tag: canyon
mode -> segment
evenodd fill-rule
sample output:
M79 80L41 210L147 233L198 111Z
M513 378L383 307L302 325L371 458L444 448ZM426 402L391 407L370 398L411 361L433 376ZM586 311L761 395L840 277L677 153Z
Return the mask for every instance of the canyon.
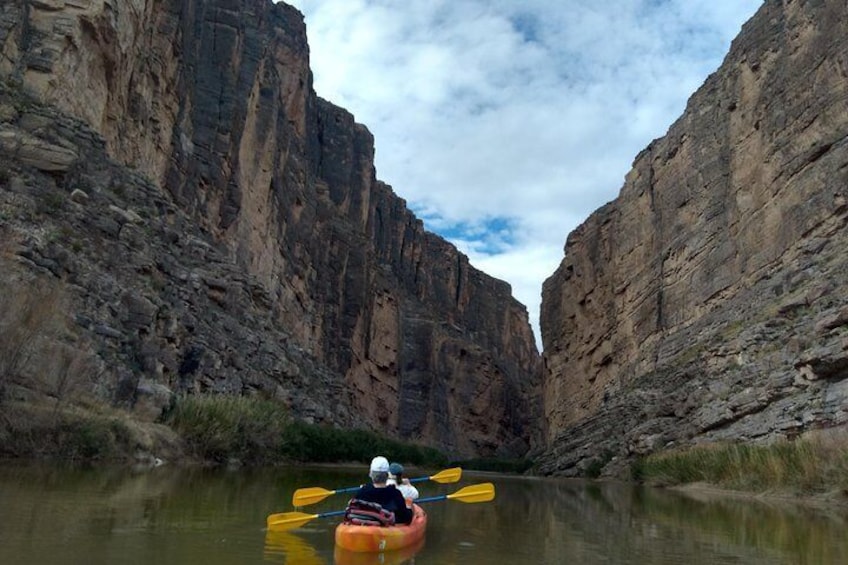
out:
M684 115L637 156L618 197L592 215L567 238L564 261L544 285L541 316L545 369L544 398L548 449L539 462L542 473L580 475L592 464L610 475L626 475L627 462L658 450L720 440L767 442L848 423L848 401L845 234L848 169L848 37L841 23L847 16L845 3L770 0L745 24L721 66L689 100Z
M567 237L562 263L542 287L542 355L537 351L525 307L513 298L509 285L476 269L452 244L428 231L391 187L376 177L373 135L351 113L319 97L313 89L304 16L282 2L212 0L37 0L0 6L0 278L4 299L17 301L45 281L60 281L67 290L70 327L60 341L80 352L92 374L85 393L128 411L141 420L155 422L177 394L254 395L283 403L296 419L331 426L368 429L443 450L454 457L532 457L540 474L627 476L632 461L656 451L714 441L770 442L848 423L848 253L848 40L846 3L817 0L767 0L734 41L723 63L690 98L682 116L637 156L617 198L595 212ZM5 396L25 402L33 388L7 382Z
M304 20L293 7L266 1L51 0L5 3L0 12L2 129L4 280L11 293L27 291L43 276L60 280L69 288L74 341L99 375L88 387L97 396L154 421L176 394L251 394L283 402L294 417L313 423L376 430L396 438L434 446L456 456L521 456L540 438L536 424L541 417L539 358L525 308L512 297L509 285L477 271L455 247L428 231L390 187L376 178L373 137L349 112L318 97L313 88Z

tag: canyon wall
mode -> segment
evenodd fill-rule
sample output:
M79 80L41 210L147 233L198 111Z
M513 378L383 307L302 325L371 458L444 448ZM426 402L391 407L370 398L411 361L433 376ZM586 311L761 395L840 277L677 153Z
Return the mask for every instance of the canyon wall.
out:
M563 263L544 284L541 317L545 367L544 402L548 449L539 464L541 472L570 475L584 473L591 466L619 475L633 458L666 447L719 439L766 441L848 422L848 234L848 36L846 3L820 0L767 0L734 42L722 65L689 100L685 112L667 131L637 156L618 197L594 213L567 238Z
M296 416L337 425L366 427L463 455L522 456L536 440L541 418L539 360L525 307L512 298L509 285L480 273L452 245L430 233L374 171L374 138L350 113L318 97L313 91L304 18L293 7L264 0L233 2L226 0L39 0L3 4L0 8L0 72L6 84L2 127L6 137L4 197L9 210L32 208L29 220L20 215L2 225L12 255L20 261L83 261L85 268L51 270L41 275L72 279L78 295L77 320L113 368L105 372L103 389L131 407L138 401L140 383L172 393L192 391L260 394L285 401ZM37 237L39 223L76 233L75 241ZM37 214L40 193L65 200L52 214ZM21 160L22 146L48 148L35 159ZM69 148L60 165L49 168L49 153ZM89 198L83 207L69 195L79 187ZM139 225L144 233L138 242L121 241ZM141 287L132 279L140 273L156 282Z

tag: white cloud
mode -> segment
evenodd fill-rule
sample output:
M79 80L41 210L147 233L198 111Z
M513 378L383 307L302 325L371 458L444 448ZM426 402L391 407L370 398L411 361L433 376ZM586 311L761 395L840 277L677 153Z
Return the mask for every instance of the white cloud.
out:
M527 305L537 335L542 282L559 265L566 236L594 210L616 196L636 154L654 138L661 136L684 109L686 100L721 62L740 27L761 5L763 0L609 0L602 2L531 0L434 0L410 2L387 0L290 0L305 14L317 94L350 111L375 134L377 171L425 222L427 228L451 238L479 269L511 283L515 297ZM490 225L494 218L509 221L511 239L504 240L504 232L469 231L468 227Z

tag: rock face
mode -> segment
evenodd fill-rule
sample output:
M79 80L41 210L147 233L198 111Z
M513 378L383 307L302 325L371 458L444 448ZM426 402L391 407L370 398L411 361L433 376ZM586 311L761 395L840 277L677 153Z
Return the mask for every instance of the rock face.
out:
M674 444L721 439L769 440L848 422L848 286L848 234L848 29L843 25L848 15L845 2L767 0L734 42L721 68L691 97L684 115L637 157L618 198L596 212L567 238L563 263L544 285L541 317L545 370L544 396L549 448L540 465L544 472L569 475L583 472L590 464L603 464L607 474L620 472L626 459Z
M59 220L79 231L80 249L104 248L85 266L92 278L77 283L82 289L84 326L114 349L126 382L190 389L243 393L255 389L287 401L297 415L340 425L369 427L464 455L521 455L530 447L540 414L539 361L525 307L512 298L509 286L474 269L454 247L427 231L389 187L375 178L373 138L348 112L317 97L313 90L303 18L293 7L261 0L234 3L228 0L41 0L0 6L0 72L8 82L0 139L13 179L43 182L73 194L73 217ZM16 256L44 257L52 253L43 243L28 242L26 222L15 225ZM158 282L142 290L130 280L140 272ZM120 169L106 157L137 171Z

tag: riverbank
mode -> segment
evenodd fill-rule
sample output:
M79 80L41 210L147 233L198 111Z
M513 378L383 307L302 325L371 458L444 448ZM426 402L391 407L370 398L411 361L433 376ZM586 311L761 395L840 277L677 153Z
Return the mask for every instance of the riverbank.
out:
M126 411L98 403L61 404L46 398L5 399L0 405L0 457L18 459L44 459L83 462L137 462L186 464L259 466L298 463L328 463L344 461L369 461L377 453L391 454L393 459L424 467L442 467L449 461L446 456L433 448L392 440L364 430L342 430L293 420L279 403L258 398L215 395L177 397L157 421L141 421Z
M668 487L691 493L766 499L800 501L816 505L848 505L848 430L843 427L811 432L792 441L784 440L765 445L734 443L719 443L672 450L651 455L637 462L633 468L633 478L650 485Z
M719 499L735 499L747 501L754 501L767 506L781 508L802 506L812 508L824 512L834 511L843 514L848 510L848 493L840 490L818 493L802 493L787 491L777 491L747 492L722 488L706 483L693 483L689 484L666 487L670 490L681 493L694 500L701 502L707 502Z

